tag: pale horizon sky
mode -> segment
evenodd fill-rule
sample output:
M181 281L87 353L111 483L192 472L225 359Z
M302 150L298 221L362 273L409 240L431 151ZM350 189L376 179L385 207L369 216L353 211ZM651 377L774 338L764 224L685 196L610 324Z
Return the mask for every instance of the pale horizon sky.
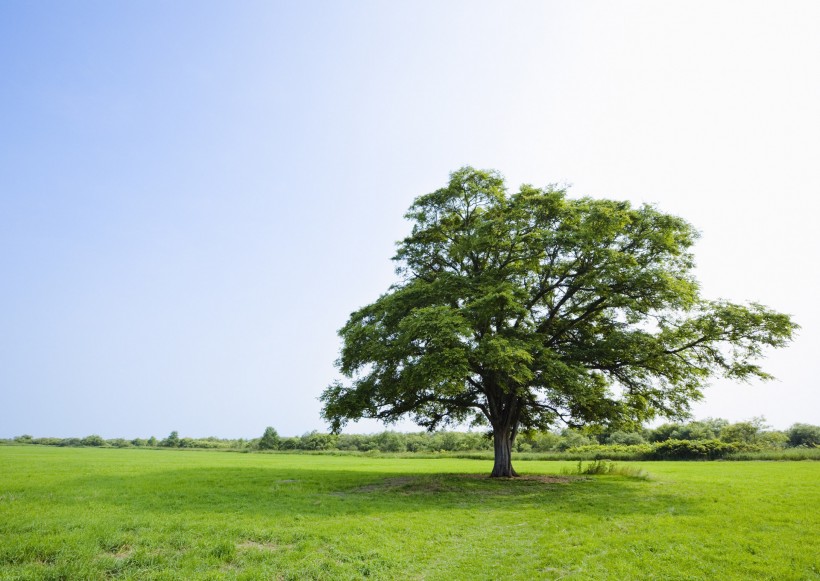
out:
M820 424L818 287L820 155L820 3L812 1L550 2L403 1L283 2L72 2L11 0L0 4L0 420L0 439L27 433L36 436L164 437L174 429L184 436L258 437L269 424L285 436L325 429L317 397L338 374L333 365L341 345L336 333L351 312L377 298L394 280L393 245L410 231L402 216L415 197L444 186L450 172L464 165L500 170L513 191L522 183L570 185L570 194L651 203L692 223L703 235L694 250L704 297L758 302L792 315L802 328L790 348L769 353L763 365L778 381L745 386L717 380L693 410L695 416L741 420L762 415L779 430L797 422ZM364 421L348 431L378 432L382 425Z

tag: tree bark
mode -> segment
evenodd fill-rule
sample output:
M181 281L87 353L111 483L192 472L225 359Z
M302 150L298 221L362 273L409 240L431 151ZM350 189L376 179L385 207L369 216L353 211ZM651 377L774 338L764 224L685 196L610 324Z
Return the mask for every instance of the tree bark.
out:
M518 475L513 468L511 462L511 451L513 440L512 430L509 428L497 428L493 430L494 448L494 466L490 477L517 477Z

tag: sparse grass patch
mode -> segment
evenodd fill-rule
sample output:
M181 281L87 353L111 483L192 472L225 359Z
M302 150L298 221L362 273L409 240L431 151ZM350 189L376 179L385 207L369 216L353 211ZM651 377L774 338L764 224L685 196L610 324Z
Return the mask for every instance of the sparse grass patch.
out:
M613 475L642 480L647 480L650 476L644 470L635 466L627 465L619 465L611 461L602 459L598 459L585 464L580 459L574 469L564 468L561 474L588 475Z

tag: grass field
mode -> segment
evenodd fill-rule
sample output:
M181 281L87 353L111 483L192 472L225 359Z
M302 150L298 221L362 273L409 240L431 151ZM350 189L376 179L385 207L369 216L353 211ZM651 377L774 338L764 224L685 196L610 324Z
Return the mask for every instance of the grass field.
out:
M78 449L23 446L0 448L0 579L361 579L777 579L820 579L820 462L656 462L639 464L651 476L647 480L618 476L560 476L575 463L529 461L516 464L529 477L511 482L485 478L492 465L487 460L381 458L152 450Z

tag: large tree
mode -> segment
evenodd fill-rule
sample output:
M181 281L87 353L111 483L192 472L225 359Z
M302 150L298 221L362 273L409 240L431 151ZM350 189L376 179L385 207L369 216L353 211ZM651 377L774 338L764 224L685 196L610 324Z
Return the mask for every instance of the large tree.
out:
M516 476L511 463L511 448L519 430L547 429L559 422L572 426L592 424L626 428L658 416L674 418L685 416L711 376L719 375L736 379L771 378L756 363L764 347L782 347L797 327L790 319L759 304L744 305L701 298L694 275L691 248L698 235L688 222L647 205L636 208L623 201L568 198L564 189L524 186L510 196L499 173L465 167L453 173L447 187L417 198L405 216L414 223L411 235L400 242L394 258L400 280L373 303L354 312L339 333L344 342L338 364L348 383L335 382L322 393L323 416L337 432L350 420L374 418L390 423L406 416L431 430L444 425L470 422L491 426L496 454L492 476Z

